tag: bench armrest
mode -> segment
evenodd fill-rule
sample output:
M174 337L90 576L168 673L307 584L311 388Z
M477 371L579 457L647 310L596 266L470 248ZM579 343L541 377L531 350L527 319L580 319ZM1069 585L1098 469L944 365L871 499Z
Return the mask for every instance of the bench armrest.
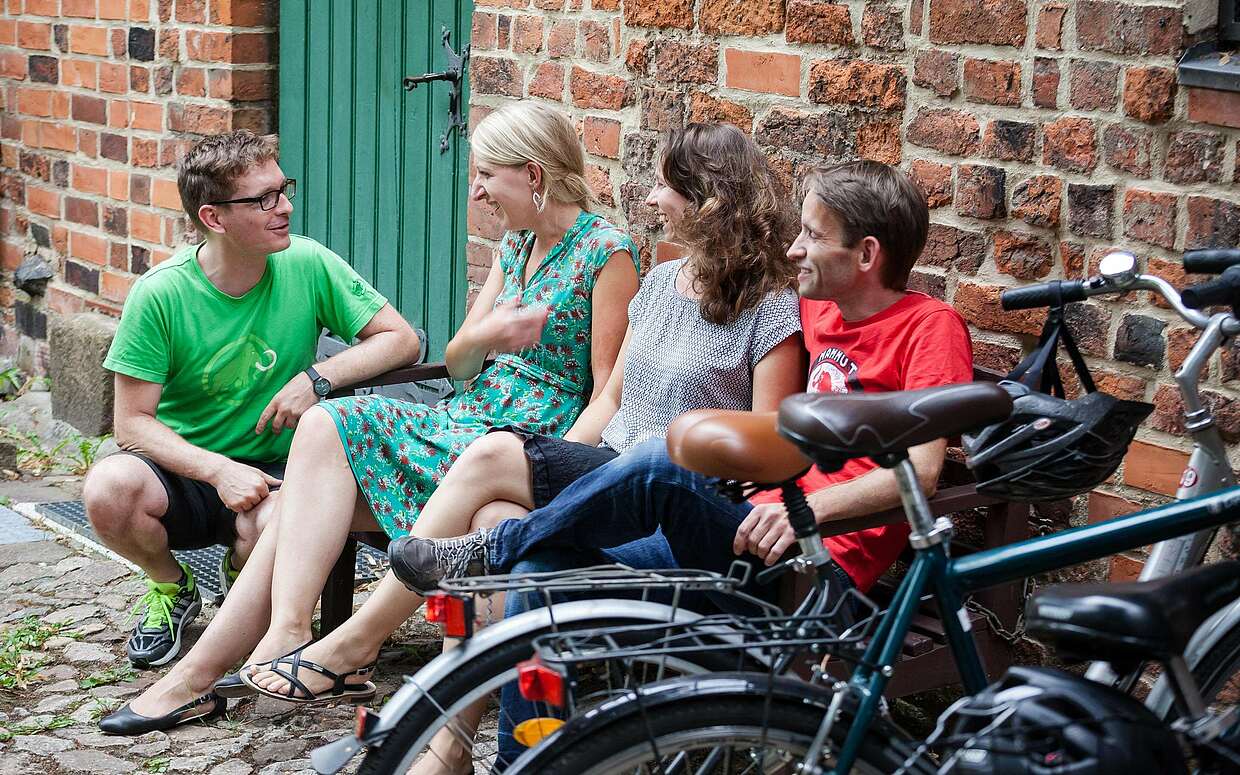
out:
M355 384L339 388L331 392L328 397L333 398L353 395L354 390L360 388L375 387L451 377L444 362L426 364L416 364L395 369L361 381ZM493 358L484 361L482 368L486 368L495 362Z
M933 516L939 516L965 510L993 505L1002 501L998 498L977 493L975 485L967 484L940 489L928 502ZM889 510L859 517L833 521L820 525L820 534L825 537L850 533L879 526L906 522L906 516L902 508L894 508Z

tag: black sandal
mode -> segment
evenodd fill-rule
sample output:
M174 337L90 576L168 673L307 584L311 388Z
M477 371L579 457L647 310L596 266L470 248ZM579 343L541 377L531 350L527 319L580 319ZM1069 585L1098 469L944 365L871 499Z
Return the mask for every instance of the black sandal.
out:
M98 724L101 731L108 735L135 736L154 731L163 731L184 723L200 720L208 720L221 715L226 711L227 701L212 692L200 697L160 717L147 717L132 711L128 703L121 708L100 720ZM213 703L209 710L203 708L208 702Z
M243 683L261 695L296 704L320 704L342 700L364 700L372 698L376 692L376 686L368 680L361 684L349 683L347 679L355 677L364 678L374 671L374 663L339 675L316 663L302 658L303 647L291 653L272 661L265 670L276 674L289 683L286 693L278 693L263 688L254 683L252 674L244 671L238 674ZM298 675L303 668L333 680L333 686L325 692L316 693L310 690L299 680ZM280 669L286 664L290 670Z
M216 681L213 687L214 692L221 697L229 699L239 699L251 696L255 693L255 689L245 683L241 676L254 668L262 666L273 665L275 660L247 664L236 672L225 676ZM313 639L282 656L290 656L314 643Z

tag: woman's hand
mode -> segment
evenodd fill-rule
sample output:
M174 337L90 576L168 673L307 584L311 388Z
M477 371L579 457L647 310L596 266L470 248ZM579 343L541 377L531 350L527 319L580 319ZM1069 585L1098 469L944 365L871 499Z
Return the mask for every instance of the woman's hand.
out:
M516 352L539 341L549 315L549 308L541 306L520 306L515 303L506 303L496 307L478 323L493 352Z

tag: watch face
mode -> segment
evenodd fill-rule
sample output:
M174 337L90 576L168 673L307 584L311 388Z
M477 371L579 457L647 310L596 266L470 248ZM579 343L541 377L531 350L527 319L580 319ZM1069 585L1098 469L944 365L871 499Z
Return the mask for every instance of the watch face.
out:
M314 381L313 388L315 393L320 396L325 396L331 392L331 383L325 378L320 378Z

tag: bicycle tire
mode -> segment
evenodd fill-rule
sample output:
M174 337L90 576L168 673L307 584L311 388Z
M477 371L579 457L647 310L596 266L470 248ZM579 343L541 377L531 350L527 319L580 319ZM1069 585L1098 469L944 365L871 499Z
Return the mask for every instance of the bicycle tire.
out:
M1215 702L1223 691L1240 673L1240 625L1233 625L1222 637L1191 666L1191 673L1200 690L1207 707ZM1175 712L1173 705L1169 717L1173 719Z
M646 713L634 714L613 723L600 723L596 728L580 727L546 740L539 750L537 769L539 775L604 775L643 772L642 762L653 758L652 737L661 761L683 754L695 766L702 766L706 761L694 759L693 752L707 746L714 753L724 744L743 749L738 761L748 770L754 766L753 749L775 741L789 773L804 756L824 716L822 707L787 697L769 699L760 695L746 694L734 696L692 697L650 708ZM878 718L863 742L853 773L891 773L906 765L906 772L916 775L933 772L923 761L906 762L913 748L893 745L902 735ZM837 745L852 724L846 711L831 732ZM710 769L711 774L732 772L725 758L723 769ZM776 763L763 757L764 772L768 763ZM765 719L765 724L754 723L756 719Z
M419 740L428 738L451 721L439 708L450 708L468 698L469 702L494 690L487 687L505 677L501 683L514 679L517 663L530 657L533 652L532 639L551 630L547 628L525 633L482 653L430 689L425 697L409 708L380 745L368 748L357 775L389 775L405 773L422 750ZM737 669L736 657L714 652L690 655L681 661L700 663L695 665L701 672L718 672ZM584 620L558 626L559 631L584 630L621 626L651 624L649 619L631 620L610 617ZM750 660L748 669L762 669Z

